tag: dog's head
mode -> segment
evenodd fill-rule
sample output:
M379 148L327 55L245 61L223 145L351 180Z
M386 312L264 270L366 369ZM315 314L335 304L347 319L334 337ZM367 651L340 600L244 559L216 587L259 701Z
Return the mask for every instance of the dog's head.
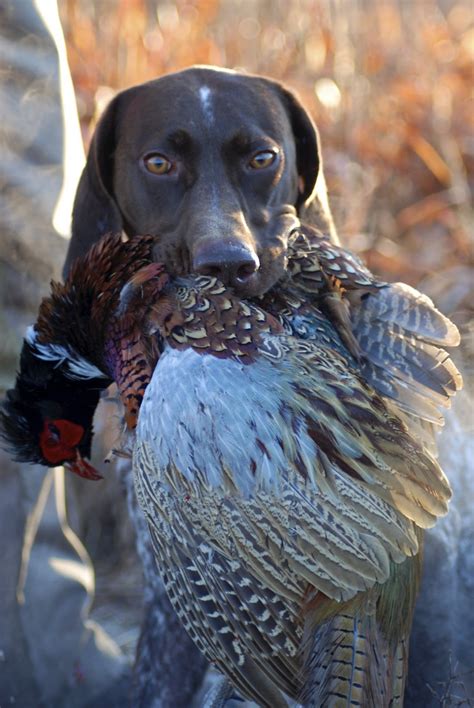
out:
M193 272L217 276L244 296L261 295L278 280L284 269L287 236L296 224L301 209L325 189L321 174L317 131L312 121L295 96L278 83L264 78L205 67L195 67L124 91L110 103L97 128L78 190L73 215L73 232L65 269L105 232L124 230L129 236L149 234L160 237L154 258L165 263L169 271L177 275Z

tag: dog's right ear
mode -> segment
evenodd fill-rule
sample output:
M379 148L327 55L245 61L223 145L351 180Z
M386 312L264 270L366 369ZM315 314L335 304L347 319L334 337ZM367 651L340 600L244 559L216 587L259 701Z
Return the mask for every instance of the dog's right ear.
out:
M114 196L113 181L114 154L116 145L116 133L120 106L125 93L120 93L108 105L97 126L90 145L86 164L80 179L74 203L72 217L72 234L63 270L64 277L66 277L74 260L84 255L95 242L108 232L120 232L122 228L122 217Z
M317 129L311 117L300 101L296 94L280 83L272 80L267 80L276 88L289 118L295 143L296 155L296 164L299 180L299 192L295 205L299 217L303 220L328 234L333 242L339 243L329 204L323 168L319 137Z

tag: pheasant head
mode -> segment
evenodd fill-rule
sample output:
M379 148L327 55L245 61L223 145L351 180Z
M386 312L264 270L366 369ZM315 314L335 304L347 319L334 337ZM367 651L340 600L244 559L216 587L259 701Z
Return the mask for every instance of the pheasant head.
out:
M64 464L73 472L88 479L101 478L87 460L90 454L93 431L93 416L99 400L101 391L108 387L116 376L117 351L125 332L112 331L113 317L123 285L138 269L149 263L154 240L146 237L123 243L119 236L110 235L101 240L85 259L77 261L65 283L52 283L51 295L42 301L36 323L29 330L21 351L20 368L14 388L8 392L0 414L0 425L6 446L18 461L38 463L49 467ZM128 326L127 318L121 318L121 327ZM134 324L140 321L139 313L135 313Z
M83 380L69 378L56 361L40 359L34 341L25 341L21 352L20 372L17 378L15 388L8 392L0 414L0 423L5 444L17 461L38 463L50 467L64 464L69 470L87 479L101 479L99 475L87 460L90 455L93 430L93 416L105 381L100 378L89 378L86 384Z

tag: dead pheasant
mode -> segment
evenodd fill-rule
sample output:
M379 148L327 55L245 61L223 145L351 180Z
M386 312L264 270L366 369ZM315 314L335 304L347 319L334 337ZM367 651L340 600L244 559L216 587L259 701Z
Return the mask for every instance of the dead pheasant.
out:
M138 498L147 517L160 571L180 618L202 651L227 675L242 694L264 706L286 706L288 696L309 705L401 706L406 669L408 639L419 577L422 530L446 512L450 491L446 477L423 441L412 436L401 418L403 412L422 423L440 421L439 409L460 385L460 376L442 346L456 344L456 328L418 293L379 283L342 249L327 255L325 243L312 233L291 245L288 281L266 295L259 305L241 301L214 278L204 277L170 280L159 265L150 263L152 239L135 239L125 244L109 236L74 268L65 286L55 285L26 344L18 383L4 406L3 423L6 436L20 457L55 465L40 437L53 434L52 446L79 449L86 438L75 441L69 425L79 425L90 438L93 420L77 419L84 392L106 386L113 378L119 385L130 429L135 426L134 468ZM38 361L54 372L40 395L31 381L29 368ZM386 371L371 350L389 350L398 337L407 342L391 355ZM60 378L77 388L75 400L59 400ZM426 380L415 369L415 354L428 360ZM417 400L429 398L429 406L417 410ZM27 434L33 439L27 450L21 442ZM388 345L376 339L385 329ZM334 278L334 271L355 277ZM30 385L22 388L26 371Z

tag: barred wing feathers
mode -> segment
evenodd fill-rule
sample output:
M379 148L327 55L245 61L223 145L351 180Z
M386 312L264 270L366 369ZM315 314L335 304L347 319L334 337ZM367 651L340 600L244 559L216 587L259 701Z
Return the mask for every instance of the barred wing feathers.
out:
M321 234L310 227L303 226L290 243L288 270L292 285L296 287L318 306L329 309L342 340L357 358L363 377L381 394L394 400L400 409L412 416L433 425L443 425L443 409L449 407L451 398L462 387L462 379L446 348L456 347L461 339L455 325L437 309L429 298L408 285L401 283L388 284L377 279L353 253L332 244Z
M294 696L292 657L301 651L304 608L309 588L341 603L388 581L392 562L400 563L419 551L417 527L430 527L446 511L451 489L435 459L415 441L390 409L347 364L346 359L332 350L282 334L264 333L251 365L192 350L165 349L145 395L139 419L134 463L138 489L152 528L158 558L175 588L169 591L178 606L190 582L200 599L193 612L209 611L222 625L222 637L217 629L200 635L208 656L229 673L229 658L232 654L233 679L244 694L263 700L245 684L246 662L254 662L255 677L259 675L258 655L266 659L260 670L284 691ZM178 562L169 555L175 547L183 549L179 578L168 571ZM260 679L256 684L273 704Z

